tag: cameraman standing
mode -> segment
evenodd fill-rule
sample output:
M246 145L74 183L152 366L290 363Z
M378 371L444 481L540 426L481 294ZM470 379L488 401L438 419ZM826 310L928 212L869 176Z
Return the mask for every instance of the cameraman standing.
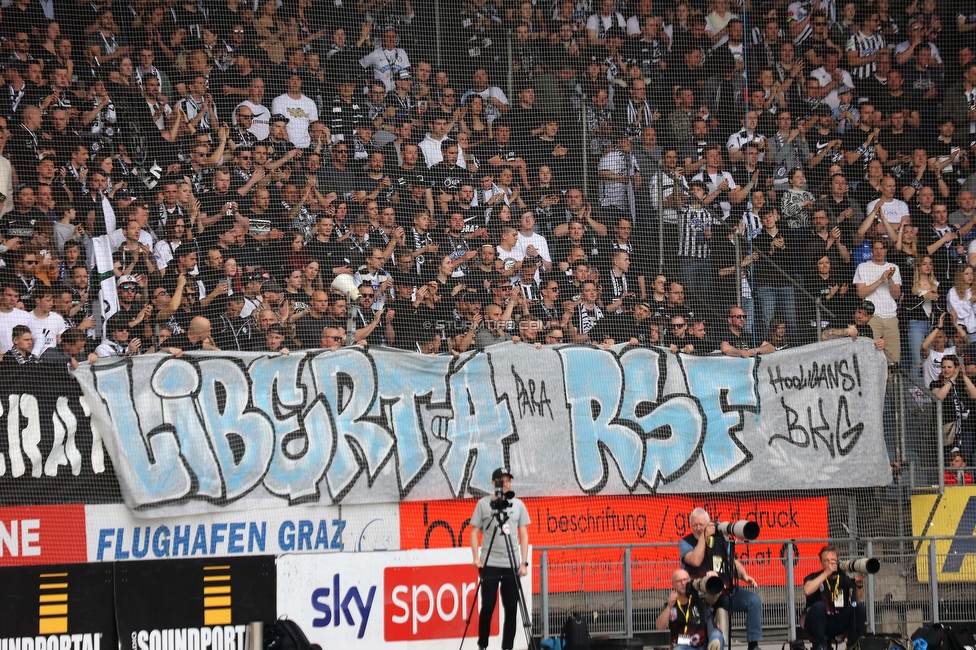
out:
M866 625L866 610L864 604L857 599L863 587L863 574L857 573L853 580L843 571L838 571L837 549L829 545L822 548L819 553L822 568L821 572L810 574L804 578L803 592L806 597L806 609L801 619L801 626L813 639L813 650L824 650L830 647L830 639L845 632L852 632L846 641L847 647L853 647L859 638L864 634Z
M715 524L711 522L709 514L702 508L695 508L687 518L693 533L679 541L679 554L682 566L694 579L704 576L709 571L715 570L726 585L725 593L713 607L726 609L728 611L745 611L748 650L755 650L762 639L762 604L759 596L742 588L731 589L734 575L749 586L758 587L757 582L746 571L743 565L731 555L731 545L724 535L716 531Z
M474 566L479 569L482 577L478 648L482 650L487 648L491 622L497 599L497 594L500 584L504 618L502 641L502 650L513 649L519 592L516 581L528 573L528 526L531 522L527 510L522 501L516 498L507 499L508 505L501 510L505 522L499 529L498 520L493 514L492 502L510 491L512 476L505 468L498 468L491 475L496 494L483 496L478 502L470 521L472 527L470 541ZM515 556L514 563L508 554L508 546L505 539L506 534L510 539ZM479 551L478 530L483 531L481 547ZM517 566L517 576L514 570Z
M710 607L693 586L688 572L679 568L672 575L672 583L673 589L664 608L657 618L655 624L657 630L669 629L671 633L671 650L684 650L703 649L707 645L707 650L724 650L724 638L722 632L715 627ZM708 574L715 575L715 571Z

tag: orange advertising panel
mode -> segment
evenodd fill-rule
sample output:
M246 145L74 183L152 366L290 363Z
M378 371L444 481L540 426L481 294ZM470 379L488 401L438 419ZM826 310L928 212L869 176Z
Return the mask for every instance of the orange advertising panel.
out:
M760 537L754 542L737 544L735 551L749 573L764 585L785 585L785 544L762 541L807 538L822 538L827 536L827 497L740 499L717 498L697 499L680 496L590 496L566 498L527 498L523 500L530 514L529 541L535 547L559 547L585 545L620 545L666 543L666 546L634 549L631 556L634 589L667 588L670 584L670 573L678 564L678 540L692 533L687 521L687 514L696 506L704 507L715 521L753 520L760 524ZM401 502L400 507L401 549L468 547L470 542L470 520L476 501L471 499L427 502ZM550 592L619 590L623 583L623 553L621 549L548 551ZM794 557L816 557L820 543L794 544ZM533 559L533 570L537 572L541 554L537 549ZM538 591L539 579L537 574L533 579L534 588Z

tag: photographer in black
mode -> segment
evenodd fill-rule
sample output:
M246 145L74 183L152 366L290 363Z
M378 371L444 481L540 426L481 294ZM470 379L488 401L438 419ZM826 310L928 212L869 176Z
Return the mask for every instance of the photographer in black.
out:
M470 542L474 566L480 570L482 579L478 647L482 650L487 648L491 622L497 600L497 595L500 585L504 619L502 634L502 650L513 649L519 592L516 581L528 573L528 526L531 522L526 508L521 500L508 496L513 476L505 468L497 468L491 475L496 494L483 496L478 502L471 518L471 533ZM509 558L505 535L510 538L512 550L517 557ZM494 516L492 501L501 507L502 517ZM478 538L479 529L483 533L480 548ZM505 521L499 528L499 518Z
M755 650L762 638L762 605L760 597L756 593L737 587L729 593L733 583L733 575L749 586L758 587L757 583L747 572L741 563L732 556L731 543L717 530L707 511L701 508L695 508L687 518L693 533L679 541L679 554L682 566L690 574L693 579L705 576L708 571L715 570L725 583L726 592L713 607L731 611L745 611L748 650Z
M826 650L831 647L830 640L836 636L846 632L850 633L846 641L847 647L853 647L858 639L864 634L866 625L866 608L859 598L863 593L863 574L855 573L853 580L845 571L839 571L836 547L827 545L818 552L823 570L804 577L803 592L806 597L806 608L801 618L801 626L813 639L813 650Z
M671 650L684 650L703 649L707 646L707 650L724 650L724 636L714 623L711 609L708 603L694 587L691 578L686 570L678 569L672 575L672 583L673 589L664 608L657 618L655 624L657 630L669 629L671 633ZM717 575L713 570L708 575Z

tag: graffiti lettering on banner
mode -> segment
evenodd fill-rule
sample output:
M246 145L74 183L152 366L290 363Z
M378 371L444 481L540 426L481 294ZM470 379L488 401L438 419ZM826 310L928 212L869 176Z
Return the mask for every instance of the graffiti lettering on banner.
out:
M519 490L527 496L653 493L696 493L865 487L891 483L880 419L887 368L882 354L866 341L839 340L780 352L758 359L675 356L662 349L626 347L610 351L580 346L540 349L507 343L455 358L408 355L383 349L298 353L286 356L204 354L181 357L143 356L85 367L77 373L92 409L92 424L106 441L128 506L152 517L179 514L182 507L195 511L297 504L373 503L470 497L491 492L491 471L505 465L520 475Z
M121 498L118 485L101 441L90 429L87 405L76 382L66 373L56 376L58 391L52 391L48 376L41 370L36 377L16 386L0 382L0 446L0 505L33 505L90 502L119 502Z
M374 504L319 507L298 506L286 509L224 512L204 515L187 515L158 519L139 519L123 505L88 506L84 508L88 532L87 560L95 562L123 560L279 554L292 552L315 553L325 552L394 550L399 548L398 504Z
M0 580L5 596L0 601L0 647L11 650L59 650L66 647L75 650L115 650L118 646L114 615L113 567L109 565L75 564L60 564L23 567L0 567Z
M672 568L678 563L677 541L692 533L686 517L694 507L704 507L716 521L754 520L761 524L761 536L755 542L737 544L737 553L749 571L764 585L785 585L785 542L766 543L762 540L782 540L802 538L824 538L827 534L827 497L751 499L718 498L706 499L672 496L598 497L568 498L523 498L532 520L529 530L533 545L551 547L603 544L620 545L621 549L576 549L569 551L549 550L550 571L549 587L552 592L579 591L581 583L589 592L622 589L622 547L627 545L661 543L666 545L634 549L631 561L653 563ZM422 503L406 502L400 504L400 541L402 549L419 548L467 547L470 533L469 519L476 503L473 499ZM670 584L670 570L635 571L634 589L667 588ZM817 543L794 544L795 557L815 557L821 545ZM539 551L531 565L539 567Z
M86 535L84 505L47 506L0 507L0 566L25 565L82 562L86 561L85 545Z
M275 579L274 558L269 556L258 557L134 562L115 563L116 614L122 646L128 650L155 650L167 648L185 648L189 650L245 650L245 626L252 621L271 621L275 619Z

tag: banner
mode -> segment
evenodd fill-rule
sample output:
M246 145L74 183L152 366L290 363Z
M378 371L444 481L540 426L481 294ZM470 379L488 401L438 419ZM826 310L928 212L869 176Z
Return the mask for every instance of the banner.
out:
M121 502L122 498L110 461L100 440L94 438L89 426L88 409L77 382L65 371L56 372L42 364L36 372L18 374L0 378L0 505L25 505Z
M0 566L86 562L86 550L85 506L78 505L49 506L0 507Z
M439 650L456 650L465 631L465 623L473 603L479 604L465 635L464 648L477 648L480 601L477 590L478 573L471 563L471 552L470 548L319 556L289 555L277 558L278 614L294 620L306 634L310 642L329 648L372 650L376 648ZM491 647L500 647L500 600L496 607L491 627ZM514 649L525 649L527 645L519 614ZM531 613L531 574L522 578L527 608Z
M890 484L891 474L883 441L881 417L887 369L883 355L867 340L844 339L780 352L757 359L676 356L662 349L626 347L611 351L582 346L537 349L507 342L485 352L436 357L385 350L342 349L277 356L211 353L181 357L143 356L84 366L77 374L91 410L92 425L112 456L126 504L146 517L289 504L375 503L476 497L491 490L491 471L505 465L517 475L526 496L652 493L707 493L865 487Z
M913 536L954 537L958 539L936 540L937 581L942 582L976 582L976 487L948 486L943 494L919 494L911 496ZM916 564L917 580L922 583L929 583L929 540L918 541Z
M270 622L275 619L275 569L273 556L260 557L134 562L122 562L113 564L115 573L116 613L119 634L125 648L133 650L246 650L245 635L247 624L254 621Z
M0 649L9 650L118 650L114 613L113 570L112 565L64 564L37 566L0 568L0 582L4 595L0 600Z
M633 573L633 589L670 589L670 573L678 564L678 540L692 533L686 516L696 507L704 507L715 521L753 520L760 524L760 537L751 543L737 543L736 553L748 572L764 586L786 585L786 543L770 543L763 540L818 539L828 536L827 497L737 498L696 499L679 496L646 496L614 497L593 496L565 498L523 498L532 522L528 528L530 541L534 547L549 547L550 566L549 587L550 593L619 590L623 588L621 563L624 546L662 543L668 545L634 549L631 562L662 563L661 568L648 563ZM469 547L470 517L474 510L476 500L425 502L400 503L401 549L424 548ZM794 558L816 557L823 542L794 542ZM616 549L576 549L561 551L550 548L600 544L622 546ZM540 564L540 552L536 551L531 565L536 573ZM796 576L796 585L802 584L802 573ZM513 485L518 494L517 480ZM538 588L537 572L534 585Z
M295 552L308 553L390 550L399 549L398 504L316 506L297 506L285 509L233 511L150 520L137 518L125 505L97 505L84 507L84 519L87 523L87 556L82 558L92 562L213 556L276 555Z

